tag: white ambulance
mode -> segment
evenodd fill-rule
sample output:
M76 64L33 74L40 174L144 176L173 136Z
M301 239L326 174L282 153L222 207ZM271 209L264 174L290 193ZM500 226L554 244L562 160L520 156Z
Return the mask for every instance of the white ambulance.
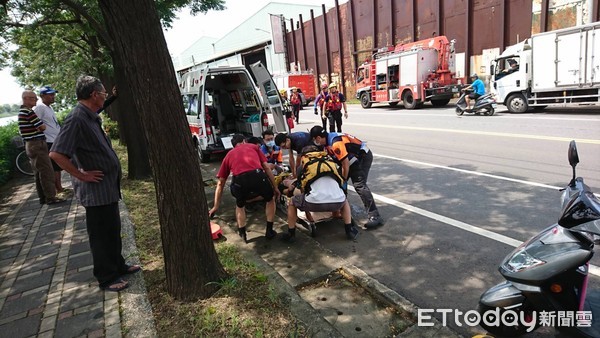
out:
M289 131L283 110L283 105L277 88L269 72L259 61L250 67L257 83L255 83L247 69L243 66L210 67L206 66L200 69L194 70L182 75L179 85L189 126L200 157L203 162L208 162L211 154L224 152L232 148L231 137L236 133L260 137L264 130L271 129L276 133Z

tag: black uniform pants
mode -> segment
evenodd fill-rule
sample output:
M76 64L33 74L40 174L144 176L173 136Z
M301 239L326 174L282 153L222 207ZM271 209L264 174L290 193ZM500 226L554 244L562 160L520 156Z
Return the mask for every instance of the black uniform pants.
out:
M357 161L350 165L349 172L349 177L352 181L352 183L357 193L360 197L367 212L369 217L378 217L379 213L372 194L367 184L368 176L373 159L373 155L371 151L364 153L362 150Z

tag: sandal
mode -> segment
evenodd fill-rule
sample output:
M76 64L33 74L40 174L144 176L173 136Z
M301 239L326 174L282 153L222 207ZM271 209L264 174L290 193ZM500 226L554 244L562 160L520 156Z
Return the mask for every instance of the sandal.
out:
M105 286L100 286L100 289L104 291L117 292L119 292L125 289L129 286L128 282L127 282L120 278L117 279L111 283Z
M123 274L127 275L136 273L142 270L140 265L127 265L126 263L125 267L124 271L126 271Z
M66 200L61 198L55 197L54 198L50 198L46 199L46 204L50 205L65 202Z

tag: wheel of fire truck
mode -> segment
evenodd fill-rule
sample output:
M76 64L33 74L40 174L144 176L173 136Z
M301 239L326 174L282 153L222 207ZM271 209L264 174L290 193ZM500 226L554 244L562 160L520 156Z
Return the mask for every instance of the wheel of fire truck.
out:
M363 92L360 97L360 101L362 108L367 109L371 107L372 105L372 101L371 103L369 95L370 96L368 92Z
M523 113L527 111L529 107L528 108L528 103L526 98L521 94L519 93L515 93L517 94L513 94L508 97L506 105L508 109L511 113Z
M390 107L396 107L398 104L398 102L390 102L388 103Z
M450 99L438 99L436 100L432 99L431 102L434 107L442 107L447 105L450 101Z
M409 90L408 90L404 92L403 97L403 104L406 109L413 109L418 108L420 102L419 100L415 100L413 95L411 91Z

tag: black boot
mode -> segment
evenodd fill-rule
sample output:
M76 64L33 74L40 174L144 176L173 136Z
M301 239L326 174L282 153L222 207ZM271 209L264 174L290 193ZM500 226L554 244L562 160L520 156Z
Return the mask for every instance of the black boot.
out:
M357 237L359 233L358 229L352 224L345 224L345 229L346 235L349 240L355 240Z
M245 243L248 243L247 239L246 228L244 227L238 229L239 236L243 239Z
M288 233L285 233L281 236L281 240L285 242L291 243L295 243L296 242L296 238L295 235L296 229L294 228L288 228Z
M275 236L276 238L277 233L273 228L273 222L267 222L265 237L265 238L269 240L274 238Z

